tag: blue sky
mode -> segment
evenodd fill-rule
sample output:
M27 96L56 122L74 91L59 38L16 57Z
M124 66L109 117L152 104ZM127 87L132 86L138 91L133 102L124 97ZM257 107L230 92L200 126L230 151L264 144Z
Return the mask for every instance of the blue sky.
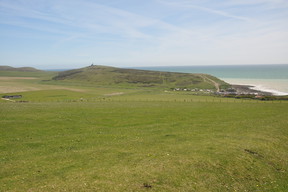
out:
M124 67L149 66L206 65L251 64L288 64L288 0L150 0L141 1L133 0L15 0L0 0L0 65L8 65L17 67L24 66L32 66L38 68L71 68L87 66L92 63L106 65Z

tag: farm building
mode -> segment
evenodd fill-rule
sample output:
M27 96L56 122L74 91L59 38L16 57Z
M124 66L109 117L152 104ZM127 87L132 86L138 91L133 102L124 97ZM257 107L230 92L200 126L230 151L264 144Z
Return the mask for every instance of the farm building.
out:
M5 95L3 96L2 97L2 98L9 99L13 99L22 98L22 95Z

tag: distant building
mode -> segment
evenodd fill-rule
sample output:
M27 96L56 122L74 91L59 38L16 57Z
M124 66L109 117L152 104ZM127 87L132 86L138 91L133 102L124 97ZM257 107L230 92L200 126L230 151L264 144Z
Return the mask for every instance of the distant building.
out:
M22 98L22 95L5 95L3 96L2 97L2 98L9 99L13 99Z

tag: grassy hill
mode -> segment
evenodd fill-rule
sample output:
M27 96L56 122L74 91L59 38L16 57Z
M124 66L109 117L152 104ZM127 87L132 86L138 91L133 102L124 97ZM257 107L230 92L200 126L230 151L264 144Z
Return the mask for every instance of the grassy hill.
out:
M24 67L16 68L9 66L0 66L0 77L33 77L41 79L50 79L57 74L57 72L51 71L46 71L40 70L30 67Z
M228 84L213 76L205 74L196 74L184 73L166 72L152 71L131 69L117 68L113 67L101 66L90 66L88 67L72 70L61 72L53 78L53 80L89 82L94 84L103 85L133 86L140 87L152 87L175 88L189 88L210 89L214 89L225 88L229 86Z
M32 67L22 67L16 68L9 66L0 66L0 71L15 71L30 72L37 72L42 71L37 69L36 69Z

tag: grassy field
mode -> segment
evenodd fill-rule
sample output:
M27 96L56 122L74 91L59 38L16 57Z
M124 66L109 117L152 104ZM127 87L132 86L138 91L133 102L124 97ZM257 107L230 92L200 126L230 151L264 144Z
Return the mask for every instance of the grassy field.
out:
M288 118L288 102L282 101L259 101L191 95L191 93L142 88L117 88L85 86L81 85L44 83L37 79L9 80L1 83L9 82L14 85L33 86L40 86L38 90L28 90L24 92L14 92L23 96L20 100L28 102L22 102L0 101L0 108L0 191L187 191L230 191L284 191L288 191ZM0 96L6 94L2 92Z

